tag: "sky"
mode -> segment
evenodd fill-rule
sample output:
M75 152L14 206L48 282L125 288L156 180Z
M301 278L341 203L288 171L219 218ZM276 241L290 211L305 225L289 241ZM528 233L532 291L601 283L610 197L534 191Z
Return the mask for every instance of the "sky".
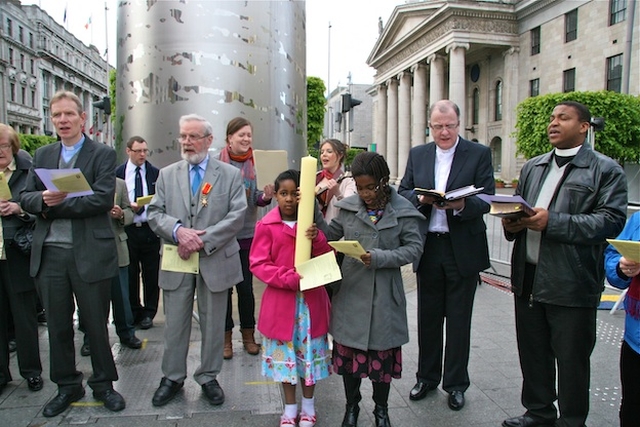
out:
M405 0L306 0L307 58L307 76L319 77L330 84L333 90L339 84L344 85L348 83L348 73L352 76L351 82L355 84L372 84L375 71L367 65L366 61L378 38L378 20L381 16L385 26L396 5L403 4ZM94 44L101 53L105 53L107 36L109 41L109 62L115 66L116 60L117 0L22 0L22 4L36 4L85 44ZM66 8L66 21L63 20Z

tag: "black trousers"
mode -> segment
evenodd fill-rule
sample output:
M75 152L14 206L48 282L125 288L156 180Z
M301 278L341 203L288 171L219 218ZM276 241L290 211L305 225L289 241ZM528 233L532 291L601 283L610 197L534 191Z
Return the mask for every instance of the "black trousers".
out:
M73 316L75 308L74 297L82 316L84 328L91 344L91 358L93 373L88 380L89 386L95 391L102 391L112 388L112 382L118 379L117 373L110 346L107 325L109 311L111 287L111 278L87 284L79 277L72 249L53 248L44 246L40 271L36 278L36 282L47 316L50 350L51 380L57 384L61 393L72 393L82 386L83 373L76 369Z
M238 307L240 326L243 329L253 329L255 326L255 300L253 290L253 276L249 268L249 249L240 249L240 256L242 267L243 277L243 281L235 285L237 293ZM233 288L229 288L228 293L227 314L226 318L225 331L229 331L233 329L234 323L232 315L233 311L232 306L232 298Z
M140 228L133 224L125 227L130 260L129 269L129 298L135 323L140 322L144 317L154 318L158 308L160 290L158 284L158 274L160 263L160 240L149 227L148 223L144 222ZM143 301L140 300L140 276L141 272L143 285Z
M29 258L10 246L6 246L7 260L0 260L0 384L5 384L12 380L9 368L9 352L8 348L10 315L12 316L17 347L17 356L20 375L25 379L41 375L42 369L39 351L39 343L36 304L38 299L36 290L32 280L28 275L29 265ZM19 275L22 280L31 281L31 286L22 286L23 289L16 290L14 284ZM15 274L21 269L22 275Z
M622 390L622 402L620 410L620 417L621 427L628 427L637 426L640 419L640 355L633 350L625 340L622 345L620 363Z
M457 391L466 391L470 384L468 369L470 346L470 334L472 310L477 283L477 275L466 277L461 276L454 258L453 247L448 236L436 236L430 233L427 237L424 253L417 274L418 308L418 335L419 355L417 379L437 387L442 377L443 389L448 392ZM443 370L443 356L445 317L446 319L446 345L444 349L444 374Z
M570 426L580 427L585 425L589 409L590 359L596 340L596 308L566 307L529 301L529 293L525 292L522 296L515 298L516 331L521 368L523 377L522 402L528 413L536 417L551 420L557 419L557 412L553 403L557 398L560 415L555 425L559 427ZM524 289L530 289L535 272L535 266L526 264ZM557 375L557 394L556 391L556 373Z

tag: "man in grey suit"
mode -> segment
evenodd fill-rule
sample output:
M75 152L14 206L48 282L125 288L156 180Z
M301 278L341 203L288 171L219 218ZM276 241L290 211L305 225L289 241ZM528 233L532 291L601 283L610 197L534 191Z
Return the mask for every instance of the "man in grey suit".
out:
M234 167L211 158L207 153L213 139L211 124L201 117L193 114L181 117L179 123L182 160L161 169L156 185L156 193L148 209L148 219L151 229L161 237L163 245L177 245L177 255L186 260L195 252L199 257L199 274L193 274L160 270L159 285L163 292L163 303L166 321L164 334L165 344L162 366L164 376L152 399L153 406L162 406L172 400L183 385L186 374L186 361L189 344L194 295L196 291L202 341L201 348L201 364L194 374L194 379L201 385L204 395L211 404L218 405L224 403L224 393L217 380L223 362L223 349L228 289L243 279L236 234L242 229L247 202L240 171Z
M102 402L107 409L118 412L126 407L122 396L114 390L112 384L118 377L110 347L107 325L112 277L118 273L115 238L110 222L109 212L114 204L116 153L110 147L95 142L82 133L86 117L81 101L74 93L62 91L55 94L50 101L51 120L61 141L39 148L35 153L21 202L23 209L37 216L33 237L30 272L34 279L47 314L50 349L51 380L58 385L58 394L44 408L43 415L50 418L61 413L73 402L82 398L85 393L82 383L83 374L76 369L73 326L74 298L83 317L83 323L92 346L91 356L93 375L88 379L94 398ZM54 169L80 168L94 193L87 196L66 198L68 193L48 190L35 172L35 168Z

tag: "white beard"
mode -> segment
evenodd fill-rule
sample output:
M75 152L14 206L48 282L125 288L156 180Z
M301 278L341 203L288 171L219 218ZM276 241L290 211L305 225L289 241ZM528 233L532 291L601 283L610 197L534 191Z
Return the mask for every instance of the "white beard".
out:
M193 165L197 165L201 163L205 158L207 154L207 152L206 151L199 153L192 154L188 154L183 151L181 154L182 159L186 161L190 164Z

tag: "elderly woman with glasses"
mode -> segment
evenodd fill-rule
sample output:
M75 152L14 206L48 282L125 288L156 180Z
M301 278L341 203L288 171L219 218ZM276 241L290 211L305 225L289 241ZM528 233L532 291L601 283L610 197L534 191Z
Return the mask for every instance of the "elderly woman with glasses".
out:
M35 218L23 211L18 201L25 188L27 175L31 165L31 156L20 148L20 141L14 129L4 124L0 124L0 171L3 175L0 187L0 219L2 236L0 243L0 394L12 378L9 368L8 328L9 315L12 315L15 327L19 370L22 377L26 379L27 388L32 391L40 391L43 386L41 361L39 351L37 315L37 294L34 281L29 274L29 254L23 252L15 243L14 238L15 232L24 227L30 227ZM8 184L8 193L3 192L7 189L4 183Z

